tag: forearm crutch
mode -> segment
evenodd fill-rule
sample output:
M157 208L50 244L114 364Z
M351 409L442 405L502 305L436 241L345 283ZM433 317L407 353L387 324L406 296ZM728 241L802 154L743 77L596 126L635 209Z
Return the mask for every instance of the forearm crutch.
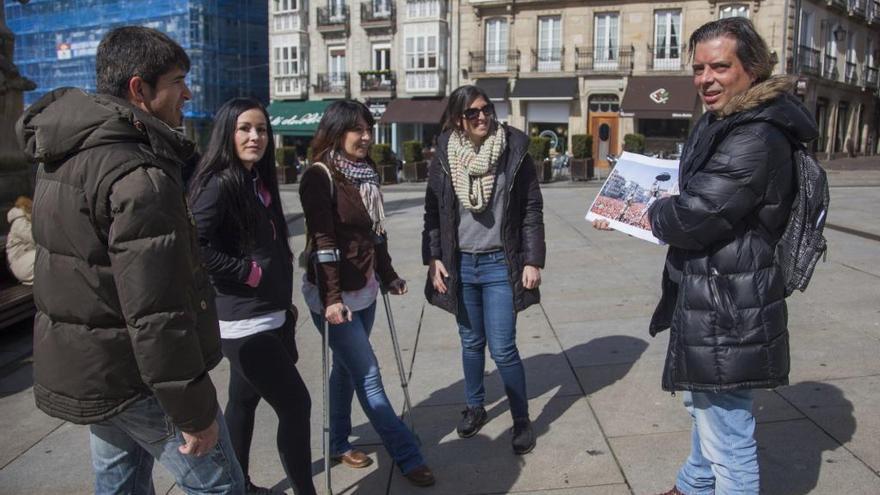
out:
M402 358L394 320L391 308L389 295L387 289L383 289L382 294L392 342L402 388L404 395L404 408L401 413L402 417L409 410L409 426L411 431L415 434L411 402L408 389L408 381Z
M323 399L322 422L322 442L324 462L325 495L333 495L331 480L330 445L329 394L330 362L329 332L330 326L325 314L321 316L323 322L322 343L322 377ZM319 250L312 255L315 274L315 281L319 283L319 264L338 262L339 255L337 250Z
M330 441L329 402L330 349L329 346L329 322L326 318L326 314L322 316L323 321L322 344L322 375L323 397L322 439L324 463L324 470L325 492L328 495L333 495L331 480Z

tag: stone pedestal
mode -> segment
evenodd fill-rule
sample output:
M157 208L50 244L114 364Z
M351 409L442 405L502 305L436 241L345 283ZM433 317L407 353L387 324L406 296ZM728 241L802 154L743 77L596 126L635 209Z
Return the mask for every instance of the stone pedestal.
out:
M18 195L32 195L33 187L33 178L32 167L21 151L16 140L14 127L23 110L23 92L35 89L35 84L21 75L13 62L14 48L14 35L5 24L5 12L2 0L0 0L0 138L0 199L0 233L8 232L8 226L5 221L5 214ZM28 0L17 0L23 4Z

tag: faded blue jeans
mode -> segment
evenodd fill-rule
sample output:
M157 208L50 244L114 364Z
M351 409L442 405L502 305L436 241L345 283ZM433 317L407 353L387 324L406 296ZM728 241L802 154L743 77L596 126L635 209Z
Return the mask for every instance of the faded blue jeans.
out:
M152 471L155 458L173 475L180 489L190 494L244 494L244 478L234 453L225 421L222 414L218 411L219 438L218 443L210 453L199 457L181 454L178 449L184 442L181 432L172 425L154 396L150 396L132 404L126 410L107 420L90 426L90 441L93 468L95 473L95 495L118 494L153 495L154 491L152 483Z
M704 392L683 392L684 404L693 419L691 453L678 474L676 487L686 495L757 495L759 491L759 471L756 441L754 437L755 419L752 412L752 390L738 390L729 392L712 393Z
M485 350L488 342L490 354L498 369L508 398L513 419L528 418L528 407L524 369L516 344L516 314L513 303L513 292L509 281L507 264L503 251L476 254L460 253L461 290L457 320L462 347L462 357L467 405L471 407L482 406L485 399L485 390L483 381L485 365Z
M352 321L330 326L329 345L332 351L332 368L329 381L330 417L330 455L340 455L353 448L349 440L352 431L351 416L351 405L355 391L363 410L394 461L404 474L425 463L414 436L394 411L384 390L378 362L369 339L375 316L376 306L375 302L368 307L352 313ZM324 317L312 311L313 322L323 334Z

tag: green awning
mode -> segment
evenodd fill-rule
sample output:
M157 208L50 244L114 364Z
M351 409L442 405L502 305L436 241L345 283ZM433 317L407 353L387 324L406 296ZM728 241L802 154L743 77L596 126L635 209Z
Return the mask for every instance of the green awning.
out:
M323 115L324 110L333 102L322 100L308 101L272 101L267 110L270 116L270 120L274 133L291 136L313 136Z

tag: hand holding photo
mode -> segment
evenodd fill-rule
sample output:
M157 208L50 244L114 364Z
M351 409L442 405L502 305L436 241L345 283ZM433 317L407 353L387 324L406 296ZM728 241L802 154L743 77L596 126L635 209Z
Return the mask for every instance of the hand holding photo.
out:
M632 153L624 152L619 159L591 205L585 217L587 221L601 220L601 225L656 244L661 244L660 240L651 235L650 221L647 215L649 207L659 198L678 194L678 161L658 159Z

